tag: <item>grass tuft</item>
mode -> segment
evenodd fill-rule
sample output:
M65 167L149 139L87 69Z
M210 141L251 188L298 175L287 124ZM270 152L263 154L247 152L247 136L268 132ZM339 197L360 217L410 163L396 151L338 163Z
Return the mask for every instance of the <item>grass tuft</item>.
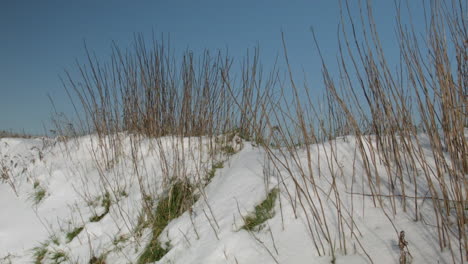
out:
M165 246L167 247L163 248L156 236L156 238L151 240L138 260L137 264L140 264L151 263L159 260L166 255L169 251L171 246L169 242L166 242Z
M116 236L113 240L113 242L112 242L114 246L118 246L121 243L126 243L124 242L128 241L129 237L125 235L120 235Z
M146 214L145 210L142 210L139 214L137 219L137 223L134 229L134 232L137 237L141 237L144 229L148 228L150 225L149 221L146 220Z
M53 262L53 264L57 264L62 263L68 260L69 258L67 254L63 251L62 250L58 250L56 251L51 253L51 257L50 258Z
M268 194L265 200L260 204L255 207L255 211L253 214L249 215L245 218L245 225L241 228L250 231L258 231L263 229L263 223L274 216L274 211L273 211L275 203L277 197L279 192L278 188L273 188Z
M40 184L39 181L35 180L33 184L33 188L36 189L38 187L39 187Z
M79 235L84 228L83 226L79 227L78 227L73 230L72 231L67 233L66 235L67 241L67 243L72 241L77 235Z
M41 264L48 252L47 246L48 248L48 243L41 243L41 246L40 246L33 248L33 250L34 264Z
M128 194L124 188L123 190L119 190L118 192L121 197L128 197Z
M188 182L177 180L172 185L167 196L161 199L154 214L150 219L152 221L151 225L152 231L152 238L139 258L137 263L142 264L154 262L160 260L170 249L170 243L167 241L163 247L158 239L159 236L165 228L172 220L177 218L192 206L196 199L193 186Z
M34 183L34 190L35 190L32 196L32 199L34 203L34 205L37 205L45 198L46 194L46 190L38 184Z
M104 255L102 255L98 257L94 256L90 259L89 264L106 264L106 260L105 262L106 256Z
M108 214L110 209L111 203L112 203L109 192L106 192L103 198L102 199L101 206L105 208L104 212L100 215L95 215L90 218L90 222L98 222L104 218L104 216Z
M55 234L54 234L50 236L50 240L53 244L57 245L61 244L60 243L59 237Z
M211 170L209 170L206 176L206 181L207 183L210 182L215 175L216 170L222 168L223 168L223 163L221 160L220 162L214 163L212 166Z
M225 154L230 155L234 155L236 152L232 146L228 145L224 146L221 149Z

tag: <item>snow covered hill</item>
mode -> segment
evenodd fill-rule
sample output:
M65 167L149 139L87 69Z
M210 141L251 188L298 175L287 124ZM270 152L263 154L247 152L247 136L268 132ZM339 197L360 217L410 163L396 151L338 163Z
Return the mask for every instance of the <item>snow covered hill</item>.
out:
M204 138L182 138L168 137L152 139L120 135L117 143L111 140L100 141L96 136L86 136L65 141L53 139L0 139L0 165L2 180L0 184L0 263L145 263L143 256L162 253L157 263L234 263L243 264L280 263L398 263L401 252L399 245L400 231L405 231L407 246L402 249L413 263L450 263L459 261L458 256L439 249L435 216L431 199L424 199L429 189L422 175L416 179L418 197L408 193L405 213L400 192L390 197L391 181L382 176L380 196L370 196L370 187L365 183L364 162L356 150L355 137L344 137L322 144L312 145L309 152L302 148L289 158L281 148L262 149L249 142L228 142L224 144ZM156 227L154 223L163 209L162 203L167 200L172 207L173 197L193 197L179 201L190 203L178 206L179 211L165 218L168 225ZM179 181L190 185L180 193L175 187ZM382 164L376 171L383 175L389 173ZM415 183L407 179L404 184L413 191ZM455 249L458 242L450 235L449 241ZM429 146L422 150L430 156Z

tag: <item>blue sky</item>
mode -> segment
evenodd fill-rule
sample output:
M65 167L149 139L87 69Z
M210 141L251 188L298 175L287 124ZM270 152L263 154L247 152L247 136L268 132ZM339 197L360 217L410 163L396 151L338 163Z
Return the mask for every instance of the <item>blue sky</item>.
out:
M285 33L291 62L295 69L303 69L309 73L309 83L321 83L320 61L314 47L310 27L313 26L327 60L334 63L337 55L337 27L339 20L339 9L338 0L294 1L271 0L267 1L244 0L238 1L211 0L193 1L165 1L83 0L75 1L53 0L3 0L0 5L0 129L24 130L33 133L43 132L43 123L47 125L52 108L46 94L52 95L59 111L70 112L71 108L58 76L66 69L74 69L74 60L85 61L83 44L85 40L90 49L104 58L110 54L111 41L115 41L124 48L131 44L133 33L142 33L149 38L154 31L158 37L161 33L169 33L173 49L178 53L188 49L199 52L205 49L214 50L228 48L230 54L240 59L247 49L260 45L262 63L267 65L272 63L276 55L282 55L281 30ZM394 39L394 28L392 16L393 1L376 0L374 6L377 25L382 32L384 47L392 52L396 49Z

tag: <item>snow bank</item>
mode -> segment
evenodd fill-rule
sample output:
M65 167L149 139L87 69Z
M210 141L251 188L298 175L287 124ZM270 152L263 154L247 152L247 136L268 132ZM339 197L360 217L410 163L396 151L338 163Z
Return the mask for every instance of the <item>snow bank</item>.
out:
M401 230L405 230L412 263L449 263L453 261L450 254L439 250L435 220L430 200L419 201L422 220L414 221L413 199L408 205L407 213L402 211L401 200L397 199L396 214L392 213L388 198L380 198L385 210L374 204L372 197L364 196L369 190L362 180L364 174L361 160L356 154L356 145L352 137L342 138L332 142L311 146L312 173L302 167L308 160L306 151L298 152L298 160L272 157L281 157L279 149L269 153L246 142L234 156L220 153L214 156L220 161L224 161L223 168L218 168L209 183L202 179L211 168L214 161L209 149L213 142L205 138L180 139L169 137L158 139L135 139L123 134L116 151L101 151L102 142L92 135L64 142L45 139L0 139L0 152L1 164L5 175L0 187L0 263L29 263L36 260L40 247L46 251L41 263L89 263L92 257L104 256L107 263L135 263L151 237L150 228L144 228L141 235L136 234L144 202L144 190L156 200L163 196L169 177L185 177L195 183L203 185L191 210L170 222L159 238L162 243L169 242L171 249L158 263L332 263L397 263L399 258L398 235ZM265 222L261 230L247 231L241 228L247 215L251 214L273 188L278 188L280 195L275 201L274 216ZM300 177L301 169L308 175L313 175L314 185L306 178ZM37 192L44 189L45 194L38 202ZM289 162L290 171L279 164ZM425 190L424 181L421 181L421 195ZM104 202L108 197L110 201L109 207ZM383 182L384 189L391 183ZM82 231L72 237L73 231ZM336 152L331 160L330 152Z

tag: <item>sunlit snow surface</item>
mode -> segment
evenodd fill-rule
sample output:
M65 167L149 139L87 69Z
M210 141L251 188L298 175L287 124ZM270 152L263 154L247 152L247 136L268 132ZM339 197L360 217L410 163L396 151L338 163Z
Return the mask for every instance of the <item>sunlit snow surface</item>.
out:
M321 145L311 145L312 169L322 203L326 224L314 221L311 210L305 212L299 203L310 209L305 198L297 197L292 177L283 170L281 178L262 149L245 142L242 150L229 158L204 190L205 194L193 205L192 215L188 212L171 222L160 236L161 243L169 241L173 248L158 263L240 263L331 263L332 257L329 244L320 233L320 228L327 229L336 240L331 242L335 248L336 263L370 263L369 256L374 263L398 263L400 252L398 246L398 231L405 230L413 263L452 263L450 252L440 252L431 201L418 202L424 221L414 221L414 200L408 200L407 214L403 212L399 202L395 217L387 207L388 218L379 207L375 207L371 198L350 193L370 193L363 179L365 175L360 158L354 159L356 146L354 137L346 137ZM92 256L107 255L106 263L135 263L150 238L150 229L145 229L140 239L132 235L143 205L137 175L144 177L154 194L161 194L163 168L173 169L174 157L162 160L159 150L162 146L171 149L176 139L169 137L158 140L141 140L138 145L139 164L135 167L131 160L131 139L123 138L123 153L108 169L103 162L95 162L103 156L92 151L97 144L94 136L86 136L65 143L50 139L0 139L0 169L7 171L11 181L3 181L0 186L0 263L33 263L33 249L48 241L47 252L65 252L70 258L63 263L88 263ZM275 215L261 231L250 233L242 229L243 218L265 199L267 192L274 187L280 187L280 196L275 205ZM183 171L194 178L211 166L206 155L199 153L208 140L184 139L184 151L177 154L185 157ZM335 179L343 214L349 223L354 218L353 236L348 226L343 229L345 239L341 239L336 206L337 197L331 186L332 180L325 157L331 153L331 143L337 156L336 167L340 174ZM89 218L104 211L97 198L105 194L104 185L113 193L110 212L98 222L91 222ZM38 204L34 205L35 182L46 191L45 197ZM69 243L65 234L82 225L84 230ZM427 188L421 175L419 195L425 196ZM307 151L300 151L300 161L306 167ZM316 195L310 189L312 202L320 209ZM327 253L319 256L315 244ZM54 263L48 254L42 263ZM93 204L90 198L95 198L97 202ZM340 241L347 243L340 247ZM51 242L54 237L58 244Z

